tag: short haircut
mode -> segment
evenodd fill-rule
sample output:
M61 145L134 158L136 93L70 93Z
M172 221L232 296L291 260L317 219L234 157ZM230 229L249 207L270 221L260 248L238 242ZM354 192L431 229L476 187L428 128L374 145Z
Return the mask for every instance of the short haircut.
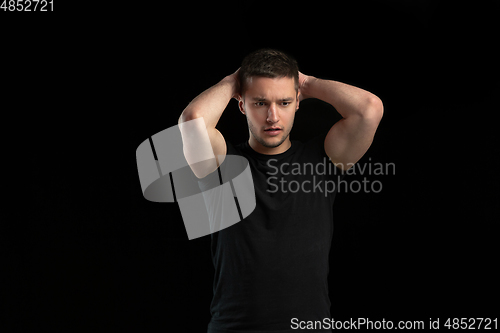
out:
M295 89L298 93L299 82L298 67L296 60L283 52L272 49L261 49L251 53L244 58L239 72L240 90L242 97L246 88L247 80L252 77L282 78L283 77L293 78L295 82Z

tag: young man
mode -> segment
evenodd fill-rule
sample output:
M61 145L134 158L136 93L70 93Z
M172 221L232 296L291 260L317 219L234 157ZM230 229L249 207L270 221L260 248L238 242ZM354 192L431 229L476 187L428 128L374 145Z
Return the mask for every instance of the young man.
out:
M383 113L383 106L380 99L367 91L339 82L323 80L300 73L296 61L289 56L276 50L265 49L256 51L247 56L238 70L198 96L188 105L179 118L180 123L203 117L210 144L213 154L219 158L216 162L190 164L195 175L202 179L216 170L224 161L226 155L242 155L249 161L255 190L256 206L253 212L239 223L212 234L212 255L215 268L214 295L211 306L212 319L208 327L208 333L251 332L295 332L307 321L322 321L330 318L330 301L328 293L329 254L333 230L332 209L335 193L317 184L331 184L330 190L336 186L332 183L346 170L359 160L370 146ZM289 138L300 102L307 98L318 98L334 106L343 118L332 126L326 135L320 135L304 143ZM249 140L237 145L226 142L223 136L215 127L231 98L238 99L240 112L246 116L249 130ZM184 146L184 152L188 162L194 149ZM330 331L326 325L314 330L321 333Z

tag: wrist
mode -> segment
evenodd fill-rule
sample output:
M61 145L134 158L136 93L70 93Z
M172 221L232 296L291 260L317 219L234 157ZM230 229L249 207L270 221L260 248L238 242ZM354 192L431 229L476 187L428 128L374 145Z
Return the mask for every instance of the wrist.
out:
M227 85L228 89L230 89L231 95L232 98L236 98L236 100L240 93L239 83L237 78L233 75L229 75L224 78L221 82L221 84L223 84Z
M308 76L304 75L302 78L299 89L302 97L302 99L312 98L312 90L314 90L310 87L313 86L315 81L318 79L312 76Z

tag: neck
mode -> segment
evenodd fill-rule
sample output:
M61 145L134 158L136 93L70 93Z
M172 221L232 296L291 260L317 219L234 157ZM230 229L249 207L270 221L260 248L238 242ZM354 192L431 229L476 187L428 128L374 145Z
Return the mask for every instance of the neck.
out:
M284 152L288 150L291 146L291 143L289 135L284 142L278 146L273 148L267 147L263 145L259 142L251 135L250 134L250 138L248 141L249 144L252 149L257 152L262 154L271 155L279 154Z

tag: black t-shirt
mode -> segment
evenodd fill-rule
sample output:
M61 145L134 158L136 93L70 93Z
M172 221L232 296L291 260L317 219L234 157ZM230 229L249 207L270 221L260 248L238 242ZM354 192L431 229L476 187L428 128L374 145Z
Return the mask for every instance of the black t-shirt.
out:
M328 290L329 254L333 232L333 205L338 181L342 178L341 171L334 166L324 151L324 134L304 143L292 139L290 149L280 154L266 155L255 152L246 142L234 146L227 142L227 155L243 155L249 162L255 189L256 207L253 212L241 221L216 233L211 234L211 249L215 272L211 309L212 318L208 328L208 333L254 332L298 332L292 326L292 321L321 321L325 318L330 318L330 302ZM308 332L330 332L330 330L308 330Z

